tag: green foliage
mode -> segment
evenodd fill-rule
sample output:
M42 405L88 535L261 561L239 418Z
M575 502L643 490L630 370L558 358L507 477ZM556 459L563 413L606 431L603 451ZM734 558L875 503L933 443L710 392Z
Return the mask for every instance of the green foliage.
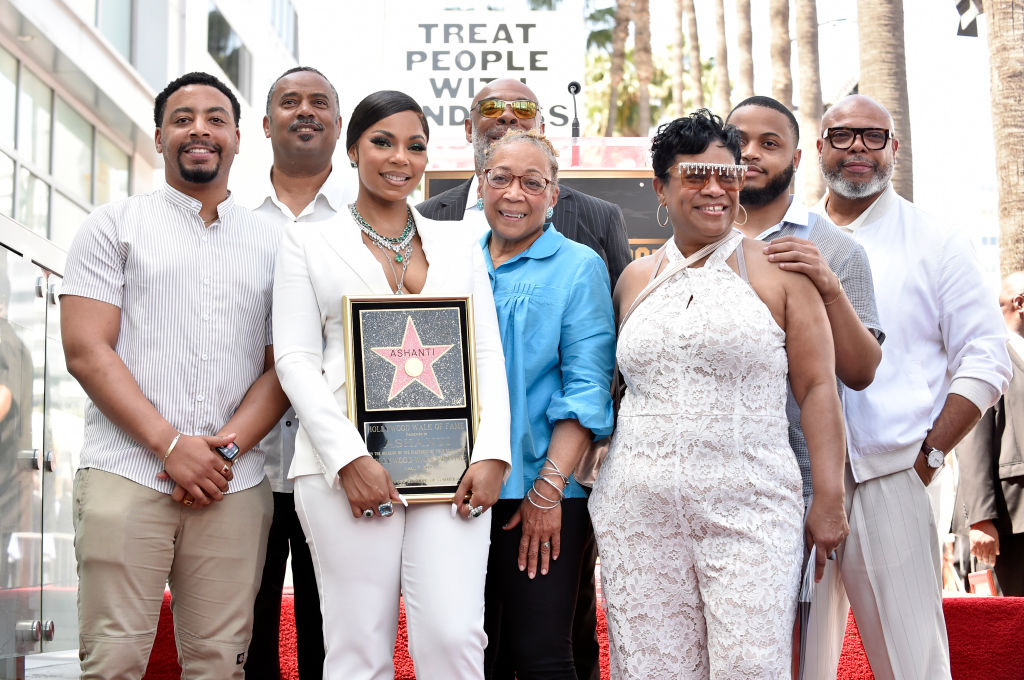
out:
M639 82L634 62L634 48L629 48L626 55L622 82L619 87L617 99L617 114L614 128L616 134L626 136L648 136L651 127L674 116L671 106L673 97L671 77L671 48L667 48L663 54L654 54L654 72L649 90L650 98L651 120L642 125L637 119ZM588 49L586 60L585 74L586 80L584 114L581 122L585 136L603 136L606 127L610 86L611 56L606 52ZM712 63L704 60L701 65L703 75L702 80L705 101L710 101ZM691 93L684 89L683 96L684 109L690 111L696 107Z

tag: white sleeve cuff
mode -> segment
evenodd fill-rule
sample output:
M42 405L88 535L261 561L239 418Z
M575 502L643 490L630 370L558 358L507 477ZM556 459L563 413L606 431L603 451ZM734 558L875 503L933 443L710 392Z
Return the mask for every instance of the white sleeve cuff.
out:
M969 377L959 377L952 380L949 390L949 394L957 394L969 400L978 408L981 413L985 413L998 399L1001 393L999 389L980 379Z

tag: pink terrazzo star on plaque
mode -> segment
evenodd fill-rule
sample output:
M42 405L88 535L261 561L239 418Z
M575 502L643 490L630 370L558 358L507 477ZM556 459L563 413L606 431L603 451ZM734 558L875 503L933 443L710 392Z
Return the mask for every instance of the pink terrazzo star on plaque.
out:
M433 369L433 364L455 345L423 345L410 315L407 322L401 347L375 347L369 348L374 352L396 367L388 400L391 401L413 382L418 382L440 398L445 399Z

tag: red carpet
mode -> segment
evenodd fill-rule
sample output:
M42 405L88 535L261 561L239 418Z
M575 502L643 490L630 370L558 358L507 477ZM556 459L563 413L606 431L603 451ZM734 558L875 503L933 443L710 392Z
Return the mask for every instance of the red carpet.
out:
M944 599L944 606L951 651L953 680L1024 680L1024 598L963 597ZM177 665L168 596L162 610L157 637L144 680L178 680L181 671ZM851 615L838 672L838 680L874 680ZM282 611L281 650L283 680L298 680L297 669L294 664L294 628L291 594L286 590ZM415 678L412 661L408 655L404 610L400 616L400 624L395 653L396 680L411 680ZM602 679L608 679L607 633L603 611L598 610L598 630L601 647Z

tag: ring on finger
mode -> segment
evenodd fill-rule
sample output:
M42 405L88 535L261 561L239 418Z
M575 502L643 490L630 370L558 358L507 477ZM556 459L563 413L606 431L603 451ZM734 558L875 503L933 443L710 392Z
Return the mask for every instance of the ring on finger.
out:
M226 476L227 474L230 470L230 466L226 464L222 467L221 472L222 476Z
M186 496L183 500L183 504L187 506L192 506L194 502L194 499L188 496Z
M541 543L541 548L544 549L550 549L551 545L550 541L545 541Z
M393 515L394 511L392 501L388 500L383 502L378 505L378 511L381 517L388 517Z
M484 510L483 505L472 506L469 512L470 516L475 518L479 517L483 514Z
M362 516L365 518L369 518L373 517L374 514L372 509L367 508L362 511Z

